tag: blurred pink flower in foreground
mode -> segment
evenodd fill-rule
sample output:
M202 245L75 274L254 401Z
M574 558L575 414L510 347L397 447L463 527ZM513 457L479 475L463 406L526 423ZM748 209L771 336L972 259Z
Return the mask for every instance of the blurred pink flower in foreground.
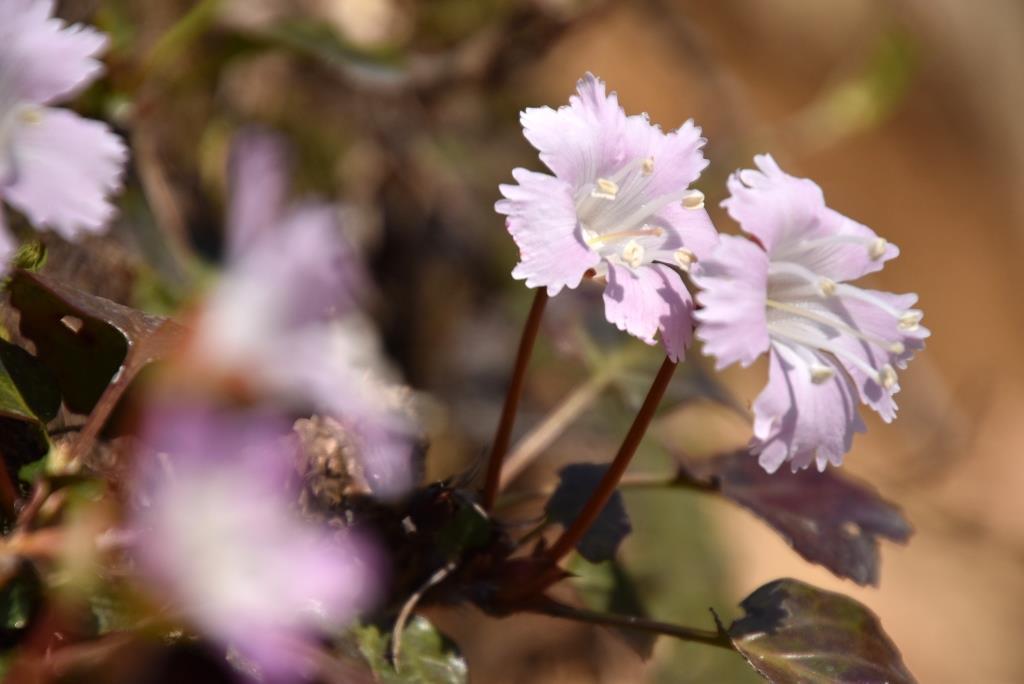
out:
M772 472L788 459L794 471L815 462L820 470L829 463L839 465L852 443L853 433L865 430L857 409L858 399L879 413L887 423L896 417L894 395L899 389L896 368L903 368L930 332L920 325L922 312L913 308L917 295L900 295L854 287L846 282L881 269L899 250L868 228L828 208L819 185L784 173L769 155L754 157L758 170L742 170L728 180L731 196L722 204L754 240L724 235L717 249L695 269L694 280L701 289L698 334L719 369L737 362L746 367L768 350L770 357L769 383L754 403L755 421L752 447L766 471Z
M298 519L294 510L295 493L287 487L295 464L295 441L289 441L288 425L261 414L218 413L202 408L163 408L149 414L142 434L144 447L138 456L134 482L138 503L131 526L138 540L137 556L142 574L171 599L168 609L183 616L212 639L238 651L244 659L258 666L264 681L299 681L309 667L308 654L319 629L343 627L374 600L380 570L374 550L352 535L333 534Z
M53 16L53 0L1 0L0 5L0 198L24 213L36 228L52 228L68 239L104 228L115 211L106 196L118 188L127 151L121 140L103 123L87 120L70 111L49 106L72 97L96 79L103 69L96 57L105 46L106 37L88 27L69 26ZM0 207L0 274L4 271L16 244L5 227Z
M520 261L511 274L531 287L546 287L551 296L565 287L576 288L589 269L607 281L604 297L606 318L621 329L652 345L659 330L668 355L678 361L691 339L693 302L680 276L671 266L687 271L695 260L704 257L716 243L717 235L704 208L702 192L688 189L705 167L700 130L691 120L667 135L643 116L626 116L615 94L607 95L604 83L589 73L581 79L569 104L556 110L546 107L525 109L521 117L525 135L555 176L517 168L512 173L518 185L503 185L495 210L507 216L507 227L520 250Z
M366 474L375 494L388 497L403 493L412 483L413 423L406 413L396 409L396 391L384 378L372 326L357 308L370 286L359 257L343 237L337 206L309 201L287 206L288 156L284 141L269 133L249 129L236 139L231 165L232 195L229 211L229 266L204 306L197 322L193 351L203 363L235 373L257 387L295 401L339 420L359 439Z

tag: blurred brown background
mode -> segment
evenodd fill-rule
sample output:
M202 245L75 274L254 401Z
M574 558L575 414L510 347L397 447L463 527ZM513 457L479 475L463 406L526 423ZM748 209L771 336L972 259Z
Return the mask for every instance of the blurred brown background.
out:
M705 129L711 166L698 185L717 208L726 174L768 150L791 172L817 179L832 207L862 221L901 247L903 255L873 280L878 288L918 292L933 338L902 379L901 419L888 427L873 419L848 458L848 468L904 507L917 532L908 547L884 546L881 586L864 590L805 563L763 524L729 504L688 493L629 494L635 532L622 554L652 614L663 619L710 627L709 605L732 618L737 601L765 581L788 575L851 594L875 609L921 682L1024 682L1024 548L1024 376L1022 369L1024 202L1024 6L1017 0L830 0L637 0L631 3L566 0L230 0L207 2L89 0L63 3L65 16L91 16L113 35L109 92L95 104L123 122L134 144L138 203L129 191L121 233L152 266L162 292L183 288L191 252L217 260L226 142L237 124L257 120L288 132L301 159L297 188L342 197L381 286L375 310L385 345L410 382L437 399L431 469L444 476L480 457L496 418L518 331L531 295L508 277L516 252L491 204L514 166L541 167L518 130L516 112L524 106L564 103L581 73L592 70L618 92L628 112L646 111L667 129L692 117ZM646 664L607 632L540 619L493 620L457 608L435 616L465 649L474 682L756 682L735 656L663 641ZM603 348L636 347L612 330L586 326L599 296L590 290L561 296L550 311L518 429L523 435L588 376L587 365L572 351L573 325L587 328ZM564 461L609 459L659 353L643 349L637 370L594 401L591 412L562 435L515 487L540 487ZM748 428L724 407L691 398L665 414L657 434L696 453L745 442ZM760 390L765 369L726 373L726 381L744 404ZM636 468L664 469L665 457L653 443ZM141 287L136 295L152 308L163 300ZM714 209L720 231L736 230L718 209Z

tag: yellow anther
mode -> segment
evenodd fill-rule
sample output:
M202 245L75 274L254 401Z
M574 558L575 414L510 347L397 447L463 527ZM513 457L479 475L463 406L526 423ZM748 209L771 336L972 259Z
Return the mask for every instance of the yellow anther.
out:
M695 210L704 208L705 196L700 190L692 189L687 192L682 199L682 206L687 209Z
M635 240L630 240L623 249L622 254L623 260L630 266L634 268L638 268L643 261L645 252L644 247Z
M912 332L918 330L920 322L924 315L918 311L907 311L900 316L898 326L901 331Z
M823 296L830 297L835 294L837 284L832 280L828 278L822 278L819 283L819 290Z
M869 255L872 260L878 260L884 255L888 247L888 242L884 238L878 237L871 245L869 249Z
M812 365L810 368L811 379L814 384L821 384L829 380L834 377L835 371L830 367L822 365Z
M654 157L649 157L644 160L642 166L642 172L644 176L649 176L653 174L655 166L654 165Z
M42 116L39 110L34 107L23 107L18 114L18 116L21 122L27 125L36 125L42 122Z
M885 364L878 372L878 382L886 390L892 389L897 383L898 379L895 371L891 365Z
M679 248L674 253L674 259L676 263L684 272L688 272L696 259L696 255L691 250L684 248Z
M615 200L619 191L619 187L616 182L605 178L598 178L596 182L596 186L591 193L592 197L610 200Z

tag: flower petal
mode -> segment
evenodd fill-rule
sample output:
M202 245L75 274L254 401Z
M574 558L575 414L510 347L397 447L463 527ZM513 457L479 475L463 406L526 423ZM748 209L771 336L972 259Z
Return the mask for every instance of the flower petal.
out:
M151 448L136 454L133 488L138 494L139 507L132 511L131 526L139 541L133 552L140 568L188 618L213 639L236 648L263 668L267 679L293 681L305 665L306 646L324 620L342 626L375 599L379 585L376 553L352 535L338 536L300 519L294 512L295 492L287 488L288 472L294 472L295 454L287 423L264 413L234 414L193 407L158 411L147 416L144 440Z
M792 176L784 172L770 155L757 155L754 160L759 170L743 170L731 175L727 183L731 194L722 204L745 231L757 237L771 257L772 261L797 263L812 272L836 281L853 280L882 268L885 262L898 256L899 250L879 237L873 230L827 207L820 187L811 180Z
M835 368L834 376L822 382L813 382L804 362L794 350L783 344L774 343L770 355L769 382L754 402L754 436L751 443L752 452L759 456L759 462L766 471L773 472L788 460L794 472L815 462L820 471L828 464L839 465L851 446L854 433L864 431L865 427L858 413L855 391L841 368ZM831 364L827 357L821 356L818 362Z
M53 0L3 0L0 4L0 84L13 95L14 100L38 104L49 104L73 95L91 83L102 71L102 65L96 58L106 46L106 38L103 34L82 25L67 26L65 22L53 16Z
M662 264L651 264L647 269L656 272L662 281L658 291L664 307L662 315L659 320L659 328L666 353L672 361L679 362L684 358L684 353L692 341L694 329L694 304L691 296L682 279L675 270Z
M367 288L362 266L342 236L335 206L311 202L293 208L275 227L273 231L250 244L216 287L203 310L194 340L195 351L209 361L230 366L236 364L260 366L269 344L299 327L324 321L331 317L351 311Z
M659 126L650 122L646 115L628 116L624 132L624 144L622 155L625 160L638 160L651 159L653 166L645 183L644 191L648 199L684 190L697 180L709 163L702 153L706 140L702 135L701 128L690 119L677 129L666 134Z
M769 348L769 335L766 317L766 292L769 261L764 251L750 240L734 236L721 236L719 244L710 257L698 262L693 274L694 281L701 290L696 297L703 307L695 314L699 324L696 336L704 342L704 353L716 357L716 368L720 369L737 362L746 368Z
M678 273L665 265L655 264L632 269L624 265L608 262L608 281L604 294L605 310L608 321L648 344L655 345L655 336L660 330L667 355L675 361L680 360L692 337L693 318L693 302Z
M74 239L81 231L94 232L103 229L115 213L106 196L120 187L122 171L128 152L121 140L103 123L82 118L72 112L63 109L43 108L33 111L33 120L19 123L13 137L14 181L3 190L8 202L23 212L37 228L52 227L67 239Z
M731 217L741 225L744 231L756 237L771 255L775 250L797 242L802 239L814 237L820 233L819 219L825 208L824 197L820 187L812 181L793 177L783 172L770 155L759 155L754 158L758 170L745 169L732 174L727 181L731 196L722 202Z
M710 256L719 241L719 235L712 222L708 213L704 208L694 209L684 208L680 203L674 202L663 207L647 221L651 224L666 228L666 235L656 243L655 249L673 251L680 248L685 248L694 253L698 261Z
M563 287L576 288L587 270L599 264L600 257L583 242L570 187L563 181L549 175L518 168L513 171L513 176L519 185L501 185L500 190L506 199L498 201L495 206L496 211L507 216L507 227L520 250L520 261L512 272L513 278L524 279L529 287L547 287L549 295L556 295Z
M903 351L898 353L884 350L875 345L849 335L838 336L833 342L849 354L860 358L870 367L881 368L885 363L897 368L905 368L915 353L924 348L924 339L930 336L930 331L921 325L912 331L900 330L898 318L878 307L860 299L845 296L830 297L826 302L828 309L849 325L867 336L893 344L902 345ZM897 407L893 397L900 389L897 383L886 390L860 367L840 357L840 361L857 386L861 401L879 413L885 422L890 422L896 417ZM905 311L913 307L917 300L916 294L896 294L879 291L858 289L865 295L886 303L891 310Z
M577 83L577 93L570 98L569 105L555 110L549 107L528 108L523 111L520 118L525 137L538 150L541 159L555 175L575 189L599 177L608 175L622 159L621 143L626 117L615 94L607 94L605 84L589 72Z
M881 270L886 262L900 255L898 247L882 239L870 228L826 207L819 217L818 237L823 239L811 239L788 249L781 249L773 254L773 258L797 262L819 274L838 282L855 280L867 274Z
M0 278L5 277L10 268L10 262L17 250L17 243L13 236L8 229L6 225L2 206L0 206Z
M248 128L234 136L229 164L230 201L227 216L227 230L228 254L235 259L253 243L274 230L283 211L291 177L291 163L290 152L283 138L268 131L256 128Z

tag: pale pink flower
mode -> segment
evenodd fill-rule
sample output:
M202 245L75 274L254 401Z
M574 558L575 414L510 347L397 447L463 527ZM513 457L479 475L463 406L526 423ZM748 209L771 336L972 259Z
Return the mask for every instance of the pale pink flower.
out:
M379 591L379 556L373 548L352 534L333 533L300 519L293 508L298 496L289 485L297 456L287 423L266 414L229 413L201 407L163 407L152 411L145 421L133 481L136 503L131 512L130 527L140 572L171 614L179 615L226 648L236 649L246 661L259 667L261 681L306 681L309 653L319 632L340 629L371 605Z
M720 245L693 273L700 289L697 336L704 342L705 353L716 357L718 369L737 362L746 367L767 351L770 356L769 383L754 402L755 423L752 447L766 471L772 472L787 460L795 471L814 462L822 470L829 463L839 465L852 443L853 433L865 430L857 409L858 402L871 406L887 423L897 415L893 396L899 389L896 369L903 369L930 332L922 326L916 294L899 295L860 288L847 283L882 268L884 263L898 255L898 249L865 226L828 208L818 184L785 174L768 154L754 157L758 170L742 170L728 180L731 195L722 205L753 239L722 235Z
M338 206L314 201L287 204L288 156L283 140L269 133L252 129L237 137L232 158L227 269L203 305L195 328L191 351L200 363L232 373L267 393L282 396L317 412L334 417L360 439L368 481L376 494L387 497L402 493L413 483L412 458L414 426L407 414L396 409L394 392L387 381L370 323L357 308L370 286L359 256L344 238Z
M525 135L554 176L518 168L512 172L517 185L503 185L495 210L507 216L507 228L520 249L520 261L511 274L531 287L546 287L550 295L578 286L589 269L607 281L604 297L606 318L621 329L652 345L659 330L668 355L679 360L692 335L692 299L675 267L686 271L713 248L718 237L704 208L702 192L690 188L707 163L702 154L703 138L691 120L667 135L644 115L626 116L614 93L607 95L604 83L589 73L580 80L569 104L556 110L546 107L525 109L521 117Z
M120 186L120 177L128 153L123 143L105 124L80 117L71 111L50 106L76 95L100 75L103 67L96 58L107 42L103 34L79 25L69 26L53 15L53 0L3 0L0 4L0 198L25 214L36 228L51 228L70 240L85 232L97 232L105 227L115 210L106 197ZM0 207L0 273L6 268L14 244L5 227Z

